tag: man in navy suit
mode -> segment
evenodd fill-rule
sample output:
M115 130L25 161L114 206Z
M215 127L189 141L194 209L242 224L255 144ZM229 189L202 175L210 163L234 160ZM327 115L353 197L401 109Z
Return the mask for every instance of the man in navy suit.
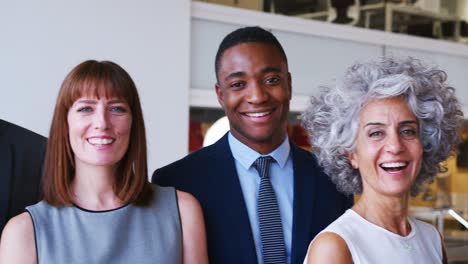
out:
M273 157L274 161L270 168L270 181L277 199L281 220L287 263L302 263L307 251L308 246L314 236L352 205L352 199L338 193L335 187L321 169L312 155L291 143L287 135L287 119L291 94L291 76L288 70L287 58L280 43L271 33L259 27L247 27L233 31L224 38L218 50L215 61L215 68L217 80L215 87L218 100L225 111L230 123L230 132L213 145L206 147L154 172L152 182L165 186L169 185L192 194L201 202L206 224L209 257L211 263L264 263L257 210L257 198L260 178L253 164L258 157L267 155Z
M23 212L26 206L31 205L39 201L40 183L42 172L42 165L45 153L46 143L46 138L40 135L26 129L0 119L0 234L4 226L9 219Z

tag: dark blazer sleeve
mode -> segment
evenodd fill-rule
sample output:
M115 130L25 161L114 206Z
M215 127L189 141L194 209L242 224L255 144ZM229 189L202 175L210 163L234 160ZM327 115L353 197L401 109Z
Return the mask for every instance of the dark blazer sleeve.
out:
M25 207L38 202L40 195L42 170L46 146L46 138L40 135L21 127L5 121L0 120L0 156L3 157L0 162L0 232L8 220L24 211Z
M306 151L291 143L291 149L294 166L294 204L292 252L292 263L302 263L306 254L309 244L318 233L325 228L343 213L347 209L352 205L352 198L337 191L336 187L318 164L314 156L308 151Z
M200 202L204 215L206 228L209 259L210 263L236 264L243 263L253 264L257 262L255 246L252 235L249 219L236 169L235 162L228 144L227 134L214 144L190 154L182 159L157 170L152 174L152 182L164 186L172 186L179 190L190 193Z
M151 181L153 183L157 184L161 186L173 186L173 184L170 180L170 174L168 170L163 168L158 168L160 169L155 170L152 176Z
M197 163L193 161L190 155L186 157L173 163L161 168L155 170L152 176L151 181L152 183L157 184L161 186L172 186L179 190L187 192L192 192L187 189L187 185L192 186L191 181L198 180L192 177L196 169L193 165Z

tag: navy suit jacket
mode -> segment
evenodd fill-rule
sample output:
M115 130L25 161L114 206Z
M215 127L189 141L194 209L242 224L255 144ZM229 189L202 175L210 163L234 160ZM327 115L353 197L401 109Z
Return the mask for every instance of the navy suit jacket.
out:
M197 198L203 208L207 234L208 251L210 263L218 264L241 263L257 263L256 252L253 237L246 207L237 173L233 156L229 146L227 135L214 144L197 151L180 160L155 171L152 177L152 182L164 186L173 186L180 190L191 193ZM335 186L321 170L312 154L292 144L291 145L294 175L294 191L291 263L302 263L307 252L308 246L314 236L343 213L348 208L352 205L352 199L337 192Z
M36 203L39 199L42 168L46 145L46 138L40 135L26 129L0 119L0 233L4 226L9 219L23 212L26 206Z

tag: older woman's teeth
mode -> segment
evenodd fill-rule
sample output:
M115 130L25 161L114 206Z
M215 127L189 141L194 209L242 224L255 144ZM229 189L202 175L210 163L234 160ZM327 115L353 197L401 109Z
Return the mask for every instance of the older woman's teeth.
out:
M392 168L403 167L407 165L409 163L405 162L393 162L389 163L383 163L382 162L381 167L386 168Z
M387 163L383 163L379 166L386 171L391 172L396 172L404 169L409 163L407 162L391 162Z

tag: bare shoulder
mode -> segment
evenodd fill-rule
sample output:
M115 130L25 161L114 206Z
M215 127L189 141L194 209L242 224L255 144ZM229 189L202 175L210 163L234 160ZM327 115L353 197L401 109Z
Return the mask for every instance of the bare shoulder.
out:
M189 213L191 212L196 214L199 209L201 213L201 207L198 201L192 194L185 192L177 190L177 196L179 208L181 212L185 212Z
M28 213L23 213L13 218L8 222L3 231L0 243L0 263L36 263L36 259L34 231L33 223L31 217Z
M177 191L178 202L182 227L183 241L183 264L208 263L208 259L206 242L205 227L202 210L198 201L191 194L181 191Z
M324 232L319 235L309 247L309 250L307 256L307 263L338 263L342 264L349 263L353 263L351 254L347 245L345 241L342 237L335 233L329 232Z
M2 236L2 242L6 239L12 237L10 238L14 238L33 235L30 237L34 239L34 232L33 223L30 214L26 212L16 216L9 220L3 231Z
M204 225L203 216L202 210L199 202L194 196L189 193L177 190L177 197L180 215L181 220L183 228Z

